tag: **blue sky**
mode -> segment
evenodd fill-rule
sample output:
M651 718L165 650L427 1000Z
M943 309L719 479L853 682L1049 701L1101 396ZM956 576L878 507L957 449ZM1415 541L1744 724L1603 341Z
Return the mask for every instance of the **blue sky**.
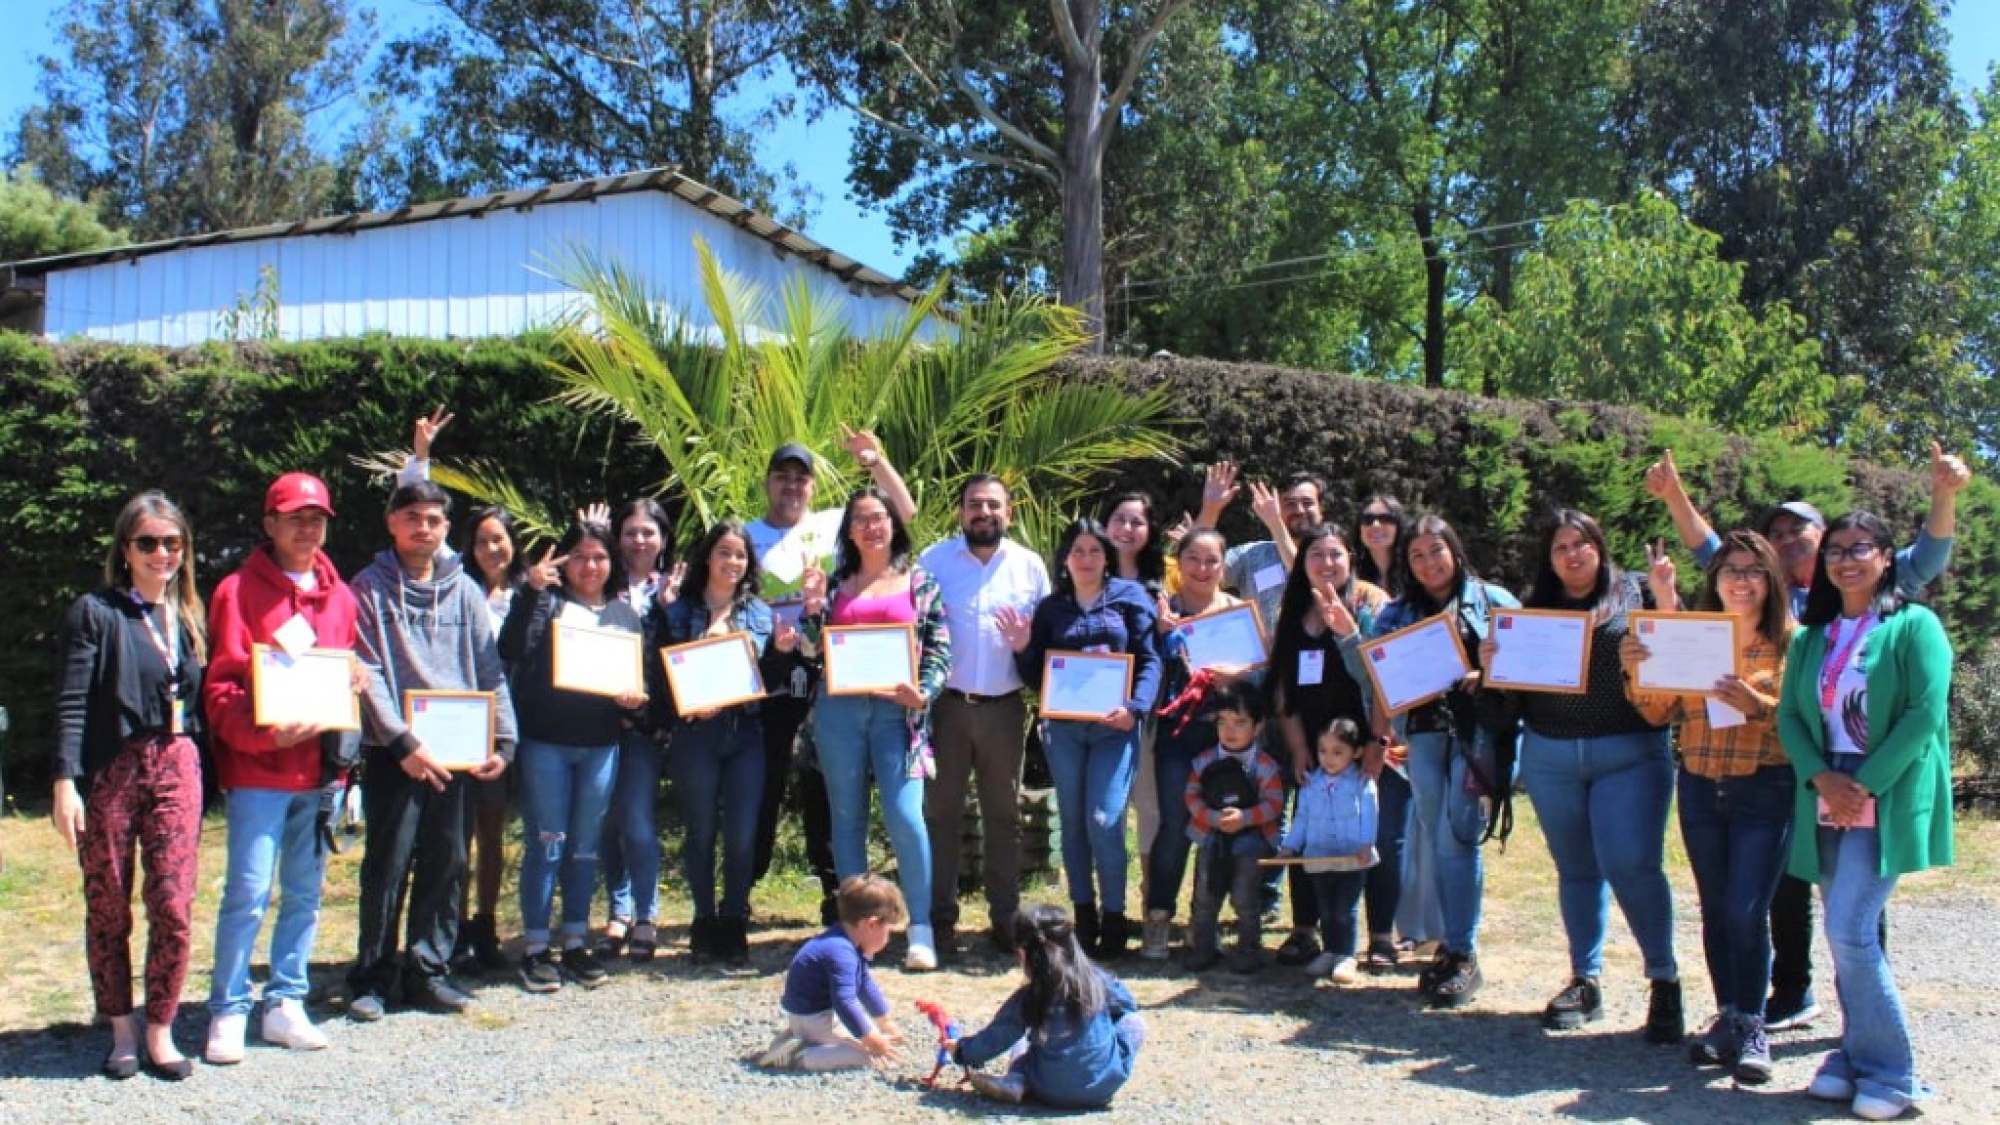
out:
M798 116L774 129L763 144L763 156L773 165L790 161L820 199L806 230L816 239L891 275L900 273L922 247L896 247L883 213L866 211L848 198L845 180L847 169L845 135L854 122L850 115L836 114L811 125ZM0 46L0 129L10 136L20 113L34 101L35 58L50 51L54 37L52 22L63 0L5 0L11 31L5 46ZM1949 20L1952 41L1952 63L1960 86L1983 86L1988 68L2000 57L2000 7L1987 0L1959 0ZM358 6L374 8L385 40L423 25L440 13L420 0L359 0Z

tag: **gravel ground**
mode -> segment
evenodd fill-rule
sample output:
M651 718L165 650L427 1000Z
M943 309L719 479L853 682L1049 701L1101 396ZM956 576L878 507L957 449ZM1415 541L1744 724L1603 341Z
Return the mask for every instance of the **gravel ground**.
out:
M909 1002L932 997L975 1026L1017 983L1010 961L973 949L933 976L879 973L911 1040L899 1064L881 1074L763 1075L745 1061L769 1040L784 961L810 930L793 926L756 933L755 974L707 975L673 954L646 968L622 967L605 988L529 997L506 981L483 986L477 1014L456 1018L408 1012L365 1027L328 1015L334 1047L323 1055L292 1055L253 1043L247 1062L229 1071L204 1067L187 1083L108 1082L93 1075L109 1038L79 1025L0 1034L0 1122L382 1119L751 1121L900 1120L993 1116L993 1106L960 1089L924 1090L915 1079L929 1070L928 1030ZM1274 966L1249 979L1217 973L1195 980L1134 959L1118 967L1146 1009L1148 1037L1137 1074L1105 1117L1116 1120L1388 1121L1535 1121L1549 1116L1666 1122L1839 1120L1844 1109L1810 1101L1800 1093L1839 1022L1832 1013L1816 1028L1779 1037L1777 1079L1762 1091L1737 1090L1716 1072L1689 1067L1680 1049L1649 1047L1637 1035L1645 998L1632 945L1615 921L1607 975L1607 1020L1582 1034L1547 1036L1533 1018L1565 973L1554 911L1497 910L1488 917L1488 987L1474 1008L1450 1015L1417 1011L1408 976L1377 977L1353 989L1336 989ZM2000 997L1976 952L2000 948L2000 916L1985 896L1941 894L1941 886L1894 904L1892 941L1925 1076L1941 1089L1921 1110L1924 1121L1993 1121L2000 1098ZM1691 1024L1709 1014L1691 902L1681 900L1680 932ZM183 1047L202 1042L206 1013L191 1003L180 1019Z

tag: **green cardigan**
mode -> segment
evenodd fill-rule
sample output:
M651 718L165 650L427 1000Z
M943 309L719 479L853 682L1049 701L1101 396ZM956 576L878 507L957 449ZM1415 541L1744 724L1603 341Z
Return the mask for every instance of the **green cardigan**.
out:
M1940 621L1928 608L1911 603L1878 624L1868 638L1867 715L1869 750L1855 780L1876 797L1882 877L1905 874L1953 862L1953 817L1947 708L1953 653ZM1789 869L1798 878L1817 883L1821 873L1816 791L1808 783L1829 768L1826 731L1819 699L1819 678L1826 651L1825 626L1798 629L1789 648L1778 710L1780 739L1797 775L1796 811Z

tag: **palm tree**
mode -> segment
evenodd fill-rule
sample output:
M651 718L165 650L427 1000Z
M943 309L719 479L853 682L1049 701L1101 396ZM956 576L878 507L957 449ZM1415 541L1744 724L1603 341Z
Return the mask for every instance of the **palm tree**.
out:
M850 334L835 305L799 277L783 288L774 321L766 292L721 268L706 245L697 239L703 301L714 328L697 328L621 264L575 250L552 273L584 297L578 312L558 325L549 366L558 384L557 401L629 424L666 465L657 493L684 506L678 534L687 542L718 517L762 512L766 461L775 446L795 440L815 452L821 498L840 497L864 480L848 458L835 456L842 426L875 431L918 502L916 542L927 543L956 530L955 503L960 483L973 472L997 473L1012 491L1017 530L1032 546L1050 548L1065 516L1089 505L1111 468L1132 459L1174 458L1180 448L1164 393L1064 379L1056 365L1089 343L1080 313L1040 297L1009 295L945 316L939 308L946 282L933 286L895 325L867 338ZM534 536L555 532L546 509L528 500L497 463L435 464L438 483L513 510ZM389 460L379 454L366 463L380 469Z

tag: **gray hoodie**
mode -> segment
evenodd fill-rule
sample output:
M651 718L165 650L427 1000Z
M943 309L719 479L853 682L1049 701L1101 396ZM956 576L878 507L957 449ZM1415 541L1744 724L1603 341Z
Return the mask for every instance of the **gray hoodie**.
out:
M356 652L373 674L362 702L364 742L391 750L399 759L416 748L403 717L402 692L409 690L489 691L496 694L496 749L511 762L517 734L513 707L484 595L475 582L463 572L460 558L438 555L431 578L419 581L406 574L394 550L384 550L349 583L358 603Z

